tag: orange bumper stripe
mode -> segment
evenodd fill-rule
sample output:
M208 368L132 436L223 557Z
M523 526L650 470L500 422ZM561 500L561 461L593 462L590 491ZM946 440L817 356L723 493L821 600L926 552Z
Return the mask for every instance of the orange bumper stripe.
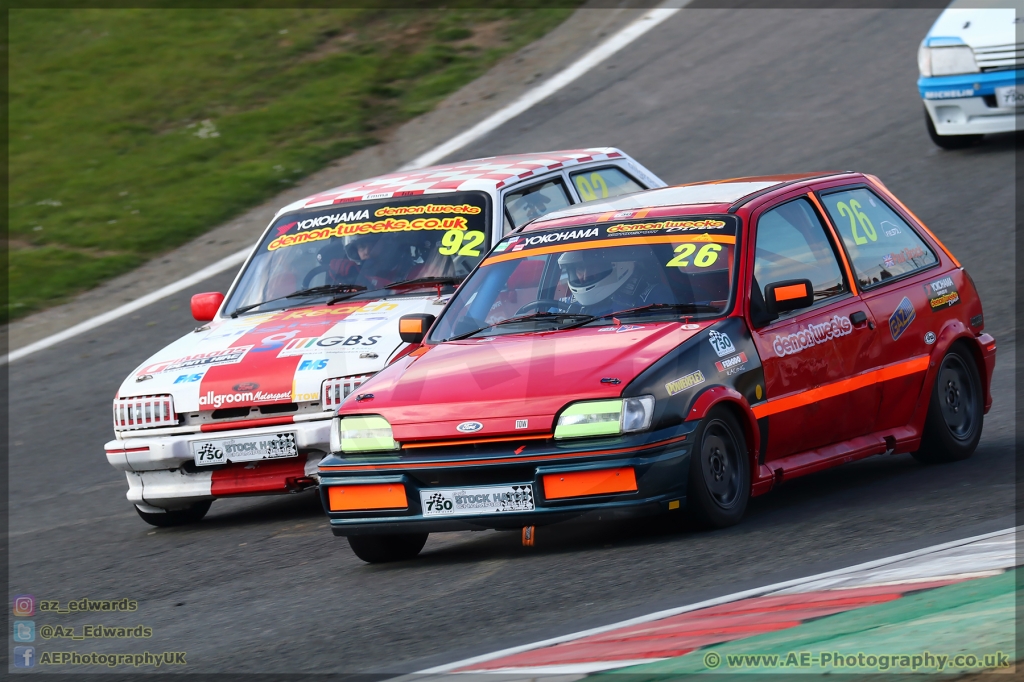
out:
M866 387L870 385L924 371L928 368L930 357L925 355L868 372L793 395L778 398L752 407L755 417L759 419L774 414L802 407L812 403Z
M400 483L393 484L376 484L333 486L328 487L329 506L331 511L346 511L380 509L404 509L408 507L408 503L404 485Z
M544 492L546 499L557 499L623 492L636 492L637 488L634 469L631 467L619 468L545 475L543 478Z

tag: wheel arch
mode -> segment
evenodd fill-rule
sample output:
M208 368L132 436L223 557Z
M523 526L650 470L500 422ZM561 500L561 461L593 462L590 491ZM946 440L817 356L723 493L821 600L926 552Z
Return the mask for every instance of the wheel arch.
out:
M760 431L755 417L745 397L734 389L727 386L718 385L710 387L699 394L691 405L685 421L696 421L704 419L711 410L720 407L730 411L740 424L745 438L751 477L751 486L756 479L758 471L758 455L760 448Z

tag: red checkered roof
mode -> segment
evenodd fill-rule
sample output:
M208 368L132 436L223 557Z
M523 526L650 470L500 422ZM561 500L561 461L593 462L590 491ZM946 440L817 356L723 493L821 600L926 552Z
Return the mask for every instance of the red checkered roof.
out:
M348 184L310 196L294 205L308 208L355 201L457 191L478 190L493 191L539 174L563 167L591 161L619 158L624 156L619 150L612 148L592 148L579 150L565 150L540 153L499 156L475 159L414 170L396 172Z

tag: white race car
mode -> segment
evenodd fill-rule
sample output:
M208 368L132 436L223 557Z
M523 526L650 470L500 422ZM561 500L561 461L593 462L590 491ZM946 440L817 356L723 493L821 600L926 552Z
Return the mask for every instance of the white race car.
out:
M461 281L503 234L541 215L579 202L664 186L664 182L621 151L609 147L485 158L386 175L332 189L286 206L275 216L225 296L219 293L198 294L192 298L192 313L203 324L143 362L122 384L113 402L114 439L104 446L109 464L127 474L128 497L146 523L167 526L199 521L218 497L296 492L318 484L317 464L329 450L330 422L342 400L376 372L412 348L400 340L398 318L409 313L438 313Z
M935 22L919 48L918 55L919 73L918 88L924 104L926 128L933 142L942 148L953 149L969 146L979 141L984 134L1008 132L1021 129L1021 114L1024 110L1024 43L1017 37L1024 19L1024 0L989 0L980 3L973 0L955 0Z

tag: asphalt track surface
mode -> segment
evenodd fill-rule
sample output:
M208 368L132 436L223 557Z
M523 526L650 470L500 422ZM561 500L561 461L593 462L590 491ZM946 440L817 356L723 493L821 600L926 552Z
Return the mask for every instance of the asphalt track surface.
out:
M924 468L907 455L875 458L793 481L751 503L742 525L710 534L664 523L574 524L539 529L537 547L521 548L518 533L470 532L432 536L418 560L397 565L365 566L332 534L312 494L216 502L204 523L184 529L154 529L142 523L124 497L126 482L105 461L102 446L111 436L110 401L120 381L137 363L192 327L186 292L10 366L10 591L43 599L130 598L140 603L132 614L36 615L37 624L150 625L151 640L37 641L38 651L186 651L190 672L313 672L408 671L680 603L686 594L718 594L819 566L837 567L856 558L1013 525L1014 483L1013 439L1014 151L1012 136L994 137L967 151L949 152L935 148L926 136L916 88L915 48L940 10L727 10L685 9L568 88L458 154L461 158L549 148L613 145L626 149L670 183L778 172L849 169L877 174L952 248L977 281L985 307L987 328L1000 342L992 408L976 456L962 463ZM222 274L196 290L224 290L231 276Z

